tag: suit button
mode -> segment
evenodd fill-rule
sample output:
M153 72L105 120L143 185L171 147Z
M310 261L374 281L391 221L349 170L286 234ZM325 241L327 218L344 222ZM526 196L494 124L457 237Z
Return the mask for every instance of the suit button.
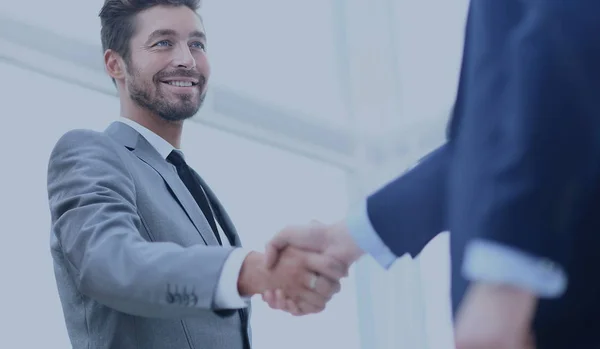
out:
M167 303L172 304L179 301L178 300L177 298L178 296L177 287L175 287L175 292L172 292L171 290L171 286L169 283L167 286L167 295L166 299Z
M181 303L182 298L180 293L176 293L174 296L174 302L178 304L182 304Z
M198 301L198 297L194 294L196 293L192 293L190 296L190 305L192 306L196 306Z
M167 296L166 299L167 303L171 304L174 303L174 296L169 292L168 294L167 292Z

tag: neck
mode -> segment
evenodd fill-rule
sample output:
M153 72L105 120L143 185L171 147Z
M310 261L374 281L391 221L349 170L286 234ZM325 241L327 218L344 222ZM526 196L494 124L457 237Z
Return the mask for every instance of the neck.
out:
M125 103L121 102L121 115L126 118L134 121L145 127L164 139L177 149L181 148L180 147L183 124L183 121L168 121L161 118L157 115L147 110L136 105L131 101L127 101L130 103Z

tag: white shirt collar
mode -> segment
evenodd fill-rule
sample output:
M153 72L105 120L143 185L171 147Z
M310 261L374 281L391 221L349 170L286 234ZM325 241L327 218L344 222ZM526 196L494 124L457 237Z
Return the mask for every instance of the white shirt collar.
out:
M171 144L161 137L152 131L136 122L132 120L127 118L121 117L119 121L133 128L145 138L157 151L165 160L169 155L175 148ZM180 153L182 151L178 150Z

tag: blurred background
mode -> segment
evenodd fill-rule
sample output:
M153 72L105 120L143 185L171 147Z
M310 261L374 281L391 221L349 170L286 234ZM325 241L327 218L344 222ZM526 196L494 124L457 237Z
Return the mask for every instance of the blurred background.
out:
M443 142L445 125L455 96L461 56L467 0L316 0L294 1L268 0L205 0L201 10L208 34L208 54L213 68L210 92L203 108L185 127L183 145L189 163L206 179L229 211L247 248L262 250L269 238L285 225L317 219L328 223L343 218L347 210L371 192L401 173L425 153ZM2 117L0 144L3 158L0 176L0 209L4 250L0 254L1 283L0 348L70 348L55 284L49 248L50 221L46 188L46 169L50 151L61 134L73 128L103 129L120 115L114 88L103 69L98 13L104 0L0 1L0 62ZM402 258L386 273L368 256L355 265L341 292L322 314L298 318L270 310L258 299L254 300L253 329L255 348L438 349L453 348L450 319L447 236L441 233L417 259Z

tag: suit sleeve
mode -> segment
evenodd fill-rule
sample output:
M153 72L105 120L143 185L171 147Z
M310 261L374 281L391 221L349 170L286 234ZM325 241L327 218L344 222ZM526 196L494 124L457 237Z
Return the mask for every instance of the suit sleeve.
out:
M370 224L381 240L396 256L401 256L407 253L413 256L418 255L427 243L438 234L447 229L445 216L446 202L447 173L450 160L450 151L447 143L427 155L414 167L367 198L367 212Z
M48 192L53 232L58 240L71 274L81 293L116 310L138 316L168 318L192 315L213 308L215 291L223 265L231 250L225 248L200 245L185 248L176 244L167 242L149 242L140 235L141 220L136 209L136 189L127 166L107 137L91 131L70 131L59 140L51 155L48 174Z
M464 94L466 108L455 143L454 162L450 179L451 230L455 234L477 237L476 241L488 241L511 247L564 268L573 256L572 244L579 235L575 228L580 215L584 213L591 194L590 187L596 186L600 155L600 98L600 44L598 40L600 3L592 1L531 1L513 13L487 17L486 25L471 34L468 45L475 47L467 58L472 60L463 76L470 86Z

